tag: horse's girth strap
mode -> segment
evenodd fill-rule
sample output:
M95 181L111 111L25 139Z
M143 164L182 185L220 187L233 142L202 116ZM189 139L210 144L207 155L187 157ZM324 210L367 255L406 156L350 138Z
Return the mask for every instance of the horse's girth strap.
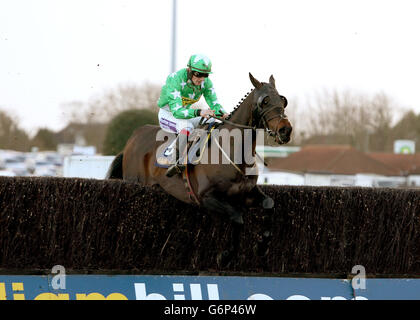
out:
M200 203L191 185L188 169L188 164L187 164L183 173L183 178L185 186L187 190L187 193L190 199L190 200L194 201L197 205L200 205Z

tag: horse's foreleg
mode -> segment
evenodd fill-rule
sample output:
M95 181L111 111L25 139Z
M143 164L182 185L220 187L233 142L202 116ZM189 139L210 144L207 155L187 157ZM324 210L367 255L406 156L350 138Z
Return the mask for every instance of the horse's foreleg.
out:
M254 248L257 255L262 256L267 255L268 249L272 236L271 227L272 229L272 216L274 212L274 200L270 197L265 194L257 184L251 191L247 197L252 203L255 206L261 205L265 209L264 211L262 227L262 232L259 237L258 241Z
M232 239L228 249L219 254L217 260L218 264L223 267L227 267L232 260L237 254L239 250L240 242L240 237L243 226L242 212L226 202L218 199L213 194L207 194L202 200L202 205L210 211L225 215L228 214L229 218L232 222Z
M217 262L219 266L224 267L228 267L231 262L236 255L238 254L240 245L240 236L242 231L243 225L238 224L233 222L232 227L232 235L231 242L229 248L221 252L217 257Z
M263 230L258 239L257 242L254 247L254 252L259 256L265 256L268 252L268 248L270 244L272 238L271 225L271 220L269 216L265 215L263 218Z

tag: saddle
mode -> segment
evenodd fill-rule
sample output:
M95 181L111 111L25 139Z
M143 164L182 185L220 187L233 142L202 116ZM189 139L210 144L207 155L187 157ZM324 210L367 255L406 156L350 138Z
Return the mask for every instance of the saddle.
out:
M197 129L205 129L203 130L194 130L191 134L187 146L187 163L193 165L199 164L201 160L205 150L209 145L211 141L210 137L213 130L217 127L218 123L214 122L197 127ZM175 161L175 146L174 144L177 138L176 134L172 139L167 148L162 151L161 154L157 154L155 166L162 168L167 168L172 165Z

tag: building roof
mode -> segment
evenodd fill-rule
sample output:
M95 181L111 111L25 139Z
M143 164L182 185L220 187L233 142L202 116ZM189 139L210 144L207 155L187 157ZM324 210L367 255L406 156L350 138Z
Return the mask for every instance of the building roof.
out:
M401 154L387 153L376 152L367 154L374 159L383 163L391 167L393 167L400 171L400 175L415 174L420 174L420 153L410 154Z
M394 167L390 166L371 157L349 145L306 145L299 151L292 154L286 158L277 158L270 161L269 168L270 170L312 173L339 174L353 175L360 173L384 175L387 176L396 176L400 175L400 171Z

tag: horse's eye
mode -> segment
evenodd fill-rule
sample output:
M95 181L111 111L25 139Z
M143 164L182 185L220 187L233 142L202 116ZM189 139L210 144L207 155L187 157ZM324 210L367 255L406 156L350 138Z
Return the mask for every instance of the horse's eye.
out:
M267 104L269 100L269 97L265 97L262 102L263 104Z

